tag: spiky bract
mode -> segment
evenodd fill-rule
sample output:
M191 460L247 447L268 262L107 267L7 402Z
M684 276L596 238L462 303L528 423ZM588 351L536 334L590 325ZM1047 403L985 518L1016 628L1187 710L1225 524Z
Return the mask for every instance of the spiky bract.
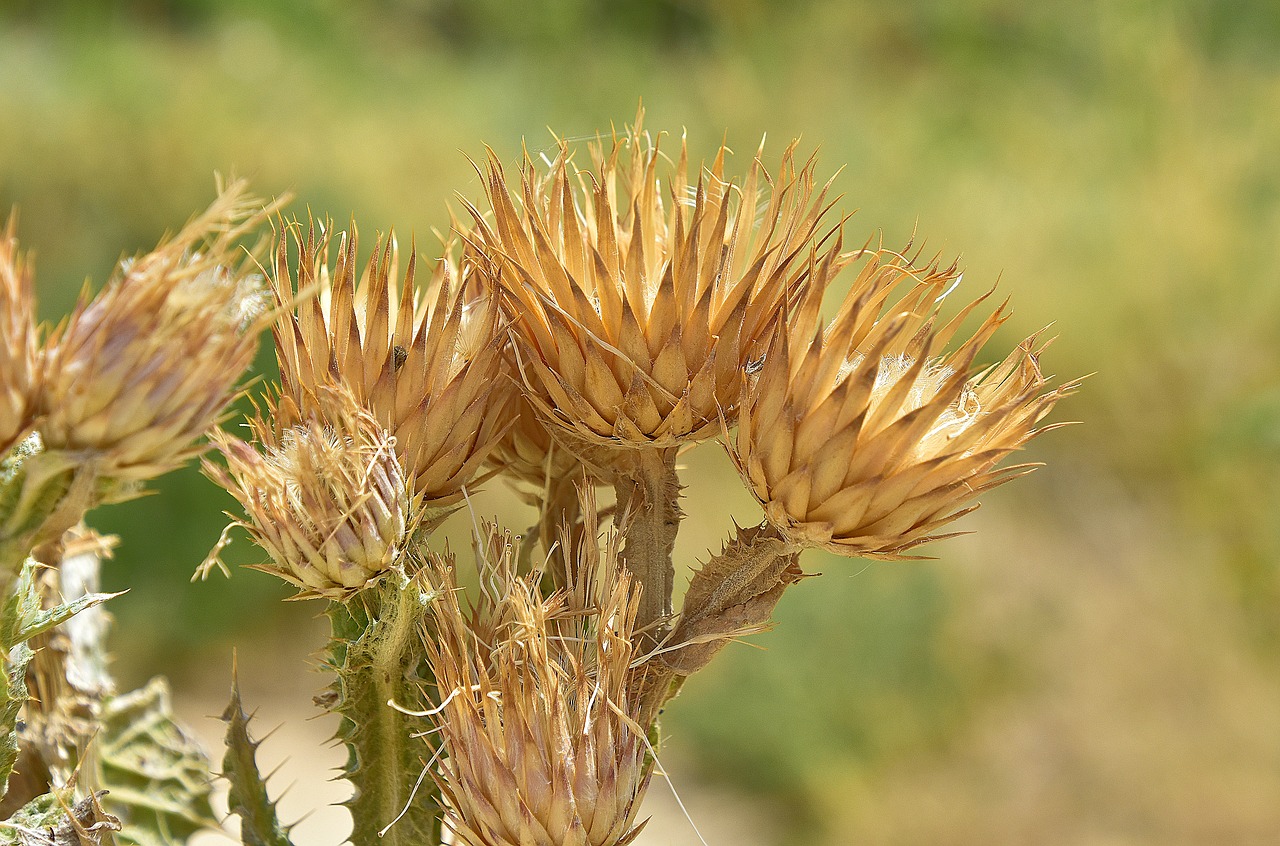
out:
M201 451L193 442L215 423L235 394L237 381L252 361L267 300L260 277L248 271L247 255L237 254L239 239L258 225L265 215L259 202L245 195L245 184L237 182L225 189L207 211L149 254L122 263L116 275L93 300L82 300L61 331L56 333L48 348L40 431L49 449L83 452L105 474L117 479L141 480L166 472Z
M16 215L10 218L0 235L0 456L4 455L29 429L36 410L38 375L31 262L17 249Z
M274 328L283 392L306 410L315 394L333 383L345 387L394 438L395 449L416 495L427 508L444 508L461 500L463 486L472 481L506 426L506 410L515 389L501 353L505 339L496 302L468 283L469 261L460 268L446 256L437 263L428 286L420 292L414 285L417 254L410 255L403 281L398 278L398 249L394 236L378 241L363 274L356 268L358 239L355 229L336 238L336 263L329 267L334 237L326 230L317 235L313 225L303 238L298 226L290 227L301 255L294 275L288 265L288 235L279 235L273 290L284 309Z
M973 335L948 352L947 345L987 297L971 303L944 324L938 312L943 298L958 281L957 267L917 266L893 252L866 250L843 254L837 248L811 259L811 279L785 327L776 332L758 373L747 376L733 455L746 483L764 507L768 519L791 542L852 556L900 558L911 548L937 537L940 528L973 508L978 494L1030 470L1030 465L996 466L1040 431L1036 425L1075 382L1051 390L1039 367L1037 337L1027 339L999 364L975 371L972 366L980 349L1009 315L1003 305L988 315ZM866 260L837 316L823 328L819 315L823 292L841 269L861 257Z
M530 402L549 423L585 446L662 448L715 435L722 415L735 417L741 369L758 353L803 268L796 260L818 233L826 191L815 189L813 160L798 168L790 146L774 179L756 156L740 186L725 177L725 147L691 184L685 147L674 167L666 167L656 141L641 131L639 121L628 133L590 146L591 168L580 170L566 141L545 172L526 160L516 201L497 159L490 159L487 190L493 210L492 225L473 209L482 249L496 260L516 343L514 350Z
M589 543L570 578L570 586L546 599L539 593L537 576L516 576L511 539L491 529L476 554L485 591L475 607L465 612L461 607L451 558L435 558L432 565L442 593L431 607L431 627L426 642L442 703L436 717L445 754L438 778L447 803L446 823L467 846L623 846L638 834L635 818L649 777L644 730L637 722L638 710L628 691L633 660L632 629L638 604L628 576L617 565L616 538L603 552Z
M248 519L240 523L273 561L257 567L299 587L302 596L345 597L394 565L405 546L410 515L407 485L389 436L346 392L332 388L318 396L318 415L301 420L287 397L250 423L253 441L265 451L219 430L213 441L228 461L226 469L206 460L205 472L240 501Z

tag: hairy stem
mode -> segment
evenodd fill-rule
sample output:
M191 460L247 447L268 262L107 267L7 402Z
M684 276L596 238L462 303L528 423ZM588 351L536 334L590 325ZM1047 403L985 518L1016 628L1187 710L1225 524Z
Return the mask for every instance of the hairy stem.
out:
M678 503L680 487L675 465L677 450L673 448L636 451L629 467L619 472L615 479L618 512L624 540L621 556L623 564L642 588L635 629L646 633L647 639L654 643L662 641L671 614L674 579L672 556L682 514Z
M352 842L357 846L418 846L441 842L439 801L434 782L423 772L432 749L420 738L412 736L424 729L423 721L389 706L389 701L409 710L421 710L427 681L417 628L426 599L412 582L392 575L379 584L344 602L333 602L329 611L332 628L331 660L338 679L328 705L342 716L339 736L349 748L345 774L356 790L349 804L353 819Z

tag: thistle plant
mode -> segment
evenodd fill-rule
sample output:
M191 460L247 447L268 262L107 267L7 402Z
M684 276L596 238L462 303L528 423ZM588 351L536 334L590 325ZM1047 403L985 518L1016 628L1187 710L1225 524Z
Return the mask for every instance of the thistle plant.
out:
M202 449L198 441L224 414L254 353L269 302L263 277L255 272L251 240L272 207L247 195L242 182L221 186L215 203L151 252L124 261L97 295L84 294L72 314L53 330L35 325L31 262L17 246L15 220L11 217L0 243L0 609L0 816L0 842L31 844L168 843L215 823L211 807L208 759L172 717L166 685L159 678L138 691L119 694L107 670L106 618L99 606L111 596L98 590L100 563L115 541L95 534L82 523L89 509L137 495L148 480L175 468Z
M432 263L387 234L362 258L357 231L250 205L237 184L168 244L132 262L42 343L30 314L30 269L8 230L1 249L0 444L6 449L0 522L7 603L0 627L7 653L0 764L11 777L1 838L34 843L30 818L73 832L69 844L179 840L210 817L201 761L169 715L161 687L119 698L104 671L96 563L110 545L79 524L87 507L117 500L211 444L203 469L241 507L232 522L263 550L262 570L296 588L294 599L324 604L331 631L321 659L330 684L315 703L337 716L355 845L622 846L639 836L641 804L662 750L659 713L730 642L764 631L811 547L847 557L910 559L919 545L945 537L983 492L1033 469L1004 462L1043 430L1046 416L1078 383L1054 386L1041 370L1039 333L989 362L984 351L1010 314L988 294L952 311L958 267L874 245L849 250L816 162L790 144L772 170L759 150L736 176L727 147L695 165L683 140L670 154L637 123L630 129L513 169L489 156L483 198L472 198ZM684 488L678 456L713 439L721 442L763 511L758 524L734 528L701 566L675 559ZM292 844L258 764L249 718L233 688L222 772L244 844ZM451 551L436 538L441 524L495 479L505 479L538 514L523 538L479 519L470 550ZM219 428L219 419L265 327L271 327L280 373L244 426ZM140 781L123 750L140 741L171 764L163 784ZM262 281L251 251L232 246L272 215L275 243ZM682 603L675 608L677 572L692 572Z

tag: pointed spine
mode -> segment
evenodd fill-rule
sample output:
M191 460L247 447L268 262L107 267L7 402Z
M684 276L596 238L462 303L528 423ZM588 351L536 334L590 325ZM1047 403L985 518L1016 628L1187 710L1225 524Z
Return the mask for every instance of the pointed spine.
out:
M425 708L425 691L430 684L422 643L416 632L431 594L421 589L416 581L391 574L385 581L345 602L332 602L329 609L332 632L330 660L337 677L329 702L341 719L338 735L349 751L343 774L356 790L348 804L353 820L352 842L357 846L417 846L440 843L441 834L439 795L433 781L426 772L430 750L416 735L428 727L424 720L402 712L389 703L411 711Z

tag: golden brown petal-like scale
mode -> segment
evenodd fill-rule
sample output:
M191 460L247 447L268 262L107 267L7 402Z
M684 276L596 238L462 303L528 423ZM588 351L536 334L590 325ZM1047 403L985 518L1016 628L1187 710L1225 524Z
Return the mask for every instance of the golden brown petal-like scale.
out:
M225 190L208 210L185 227L175 238L140 258L122 263L119 273L94 299L81 302L60 332L51 339L47 354L40 431L48 448L91 453L106 473L120 479L144 479L168 471L200 451L193 442L214 424L236 392L236 382L252 361L268 300L261 278L249 272L250 262L238 251L237 242L263 220L266 214L257 202L244 196L242 182Z
M982 492L1031 470L1030 465L998 466L999 462L1046 428L1035 428L1059 399L1075 389L1077 382L1050 389L1039 367L1038 337L1029 338L998 365L974 373L972 364L981 348L1008 316L1002 305L987 316L975 333L950 352L945 349L964 321L988 298L979 298L943 324L938 304L959 279L956 267L916 266L895 253L862 251L817 260L808 286L783 329L776 332L759 372L746 379L733 457L745 481L762 504L768 519L792 542L851 556L898 558L917 545L939 537L938 529L975 507L974 499ZM837 316L824 328L819 316L822 294L841 269L861 257L867 258ZM890 305L889 300L905 286L908 291Z
M333 383L345 387L395 439L395 448L419 498L428 507L446 507L461 499L463 486L473 481L507 424L506 413L515 390L501 351L506 340L497 303L467 283L468 261L460 271L447 257L438 262L424 291L414 288L417 257L412 253L402 282L398 281L398 252L394 237L378 241L364 272L357 270L357 235L344 233L336 241L336 261L330 268L331 238L327 232L317 236L313 227L298 246L301 254L296 275L290 272L286 237L279 238L274 283L277 300L286 305L297 300L296 311L284 313L274 327L283 391L305 410L316 392Z
M439 596L431 605L431 631L425 640L442 706L435 720L445 755L436 778L446 799L446 823L467 846L625 846L639 834L635 820L649 777L647 740L628 690L634 656L631 637L638 602L629 580L617 565L616 539L603 553L603 570L592 567L574 571L567 589L544 599L538 588L538 574L517 577L511 539L492 530L477 554L484 584L492 585L471 611L460 606L452 559L433 557L432 568Z
M35 416L39 376L37 364L37 335L34 319L34 305L31 262L17 249L16 215L10 218L0 235L0 456L4 455L28 430Z
M757 156L740 186L725 179L725 147L692 184L684 147L674 168L661 168L662 154L638 126L608 147L602 141L591 147L592 168L580 171L566 142L545 174L526 162L516 199L497 161L490 159L487 189L493 209L492 223L475 211L477 244L498 263L498 278L516 342L514 353L532 405L546 420L581 439L611 447L667 447L717 434L721 417L735 418L741 370L759 354L789 295L803 279L805 254L813 247L826 206L826 188L815 188L813 160L797 168L793 144L785 153L777 178L771 178Z

